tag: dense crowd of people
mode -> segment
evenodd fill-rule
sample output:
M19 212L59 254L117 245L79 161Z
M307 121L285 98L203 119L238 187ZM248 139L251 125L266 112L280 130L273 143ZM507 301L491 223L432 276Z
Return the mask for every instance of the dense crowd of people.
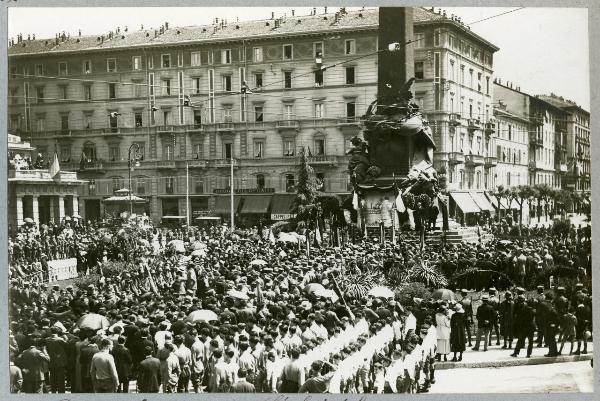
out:
M470 266L496 269L515 279L510 292L487 288L480 300L467 289L448 299L418 299L402 304L390 295L344 296L337 283L345 274L374 267L388 269L411 260L419 253L417 242L403 241L385 246L373 241L307 248L294 243L274 242L268 231L262 236L258 230L233 233L219 226L208 230L179 231L139 230L127 238L122 227L108 228L73 221L47 226L24 225L10 243L10 357L11 391L28 393L51 392L128 392L134 381L136 392L258 392L401 393L426 392L435 381L435 363L453 353L452 361L459 361L475 335L475 350L486 350L495 334L516 357L529 339L526 355L530 357L536 332L538 346L549 346L548 356L558 355L567 341L572 353L586 353L591 329L591 289L578 283L571 295L563 287L526 293L527 278L560 263L579 271L582 278L590 275L590 238L556 238L550 229L540 229L526 237L483 244L435 244L423 256L448 271ZM43 279L46 259L76 257L80 274L99 273L99 279L88 285L46 284ZM113 260L127 260L128 267L113 275L104 274L102 268Z

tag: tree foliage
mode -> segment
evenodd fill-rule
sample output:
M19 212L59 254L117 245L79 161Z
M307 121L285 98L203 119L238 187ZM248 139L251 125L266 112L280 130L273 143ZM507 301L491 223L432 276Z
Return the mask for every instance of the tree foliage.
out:
M318 207L316 201L318 184L315 176L314 171L308 162L304 148L301 148L299 154L299 163L297 171L298 177L298 182L296 188L297 194L293 204L292 210L296 215L296 220L306 222L310 227L310 223L317 217L317 211Z

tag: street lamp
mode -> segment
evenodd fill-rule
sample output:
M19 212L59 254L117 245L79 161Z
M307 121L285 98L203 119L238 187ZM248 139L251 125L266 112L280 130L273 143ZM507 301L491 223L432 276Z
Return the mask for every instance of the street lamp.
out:
M138 143L132 143L128 150L128 169L129 175L128 179L129 191L129 195L130 217L133 213L132 191L131 184L131 173L134 167L139 167L140 165L139 161L141 157L139 154L139 148L140 148ZM135 152L132 160L132 150L135 150Z

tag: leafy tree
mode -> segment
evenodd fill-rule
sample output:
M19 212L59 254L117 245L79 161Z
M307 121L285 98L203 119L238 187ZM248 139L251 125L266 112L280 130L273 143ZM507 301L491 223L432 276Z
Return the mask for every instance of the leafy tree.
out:
M300 162L297 169L298 175L297 194L293 204L292 210L296 215L296 221L303 221L310 227L312 222L317 218L318 210L318 204L316 203L318 183L315 176L314 171L308 163L304 147L300 148L299 156Z
M535 199L536 195L536 191L534 187L529 185L521 185L519 190L519 196L521 200L521 203L519 203L521 209L521 213L520 224L522 224L522 206L525 201L527 202L529 210L531 214L533 200Z
M503 185L499 185L493 195L496 198L498 207L496 219L498 223L499 222L502 209L502 205L501 201L504 196L505 196L505 189Z
M538 209L543 201L544 213L546 217L546 221L548 221L549 213L549 205L554 195L554 190L549 185L545 184L535 184L536 191L536 195L538 205Z

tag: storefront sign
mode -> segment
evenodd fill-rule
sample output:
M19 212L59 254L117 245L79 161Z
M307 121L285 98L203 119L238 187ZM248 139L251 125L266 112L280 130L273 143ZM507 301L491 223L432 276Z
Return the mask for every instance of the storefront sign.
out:
M271 214L271 220L281 221L282 220L286 220L290 219L295 218L296 215L294 214Z
M245 194L266 193L273 193L275 192L275 188L237 188L239 189L234 189L234 193L237 194ZM224 188L226 189L214 189L213 193L218 194L230 194L230 189L228 188Z

